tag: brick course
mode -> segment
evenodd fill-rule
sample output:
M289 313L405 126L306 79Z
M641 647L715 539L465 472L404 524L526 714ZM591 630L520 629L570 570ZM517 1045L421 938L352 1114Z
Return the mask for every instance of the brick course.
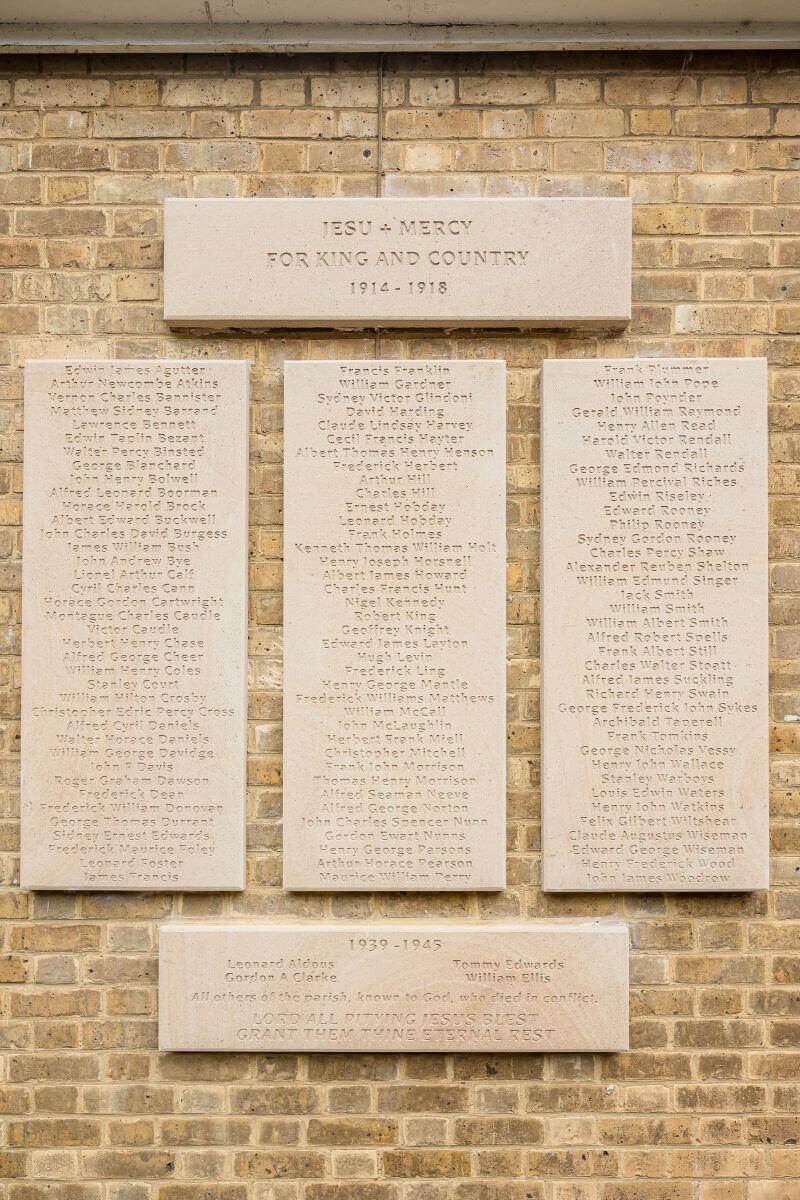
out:
M389 56L383 62L383 142L378 146L380 60L374 57L157 56L6 58L0 66L0 599L4 636L0 667L1 982L0 1196L9 1200L800 1200L800 723L800 357L800 54L746 54ZM509 887L501 895L285 895L280 887L281 364L286 358L368 357L377 351L373 334L171 334L161 322L161 202L164 196L373 195L631 195L635 202L634 319L624 334L384 332L379 347L384 357L501 356L508 361ZM539 889L538 385L542 358L634 355L766 355L770 361L773 888L767 895L544 896ZM248 888L242 895L23 894L17 889L22 365L27 357L157 357L246 357L254 362L252 418ZM626 1055L159 1055L156 1050L156 924L168 916L359 918L420 915L453 918L619 915L630 921L633 942L632 1051Z

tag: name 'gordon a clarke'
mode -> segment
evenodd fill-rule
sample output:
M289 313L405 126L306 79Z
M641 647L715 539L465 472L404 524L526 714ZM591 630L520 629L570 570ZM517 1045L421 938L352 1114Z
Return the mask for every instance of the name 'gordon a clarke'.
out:
M316 959L308 957L287 957L281 956L271 960L238 960L228 959L224 976L227 983L331 983L337 981L334 961L330 959Z

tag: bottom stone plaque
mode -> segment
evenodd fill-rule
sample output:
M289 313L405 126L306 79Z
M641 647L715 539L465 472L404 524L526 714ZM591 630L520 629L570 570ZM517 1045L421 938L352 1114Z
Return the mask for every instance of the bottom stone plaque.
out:
M460 925L404 924L335 925L167 924L160 931L159 1048L168 1051L615 1051L628 1049L628 929L621 923L549 921L545 923Z

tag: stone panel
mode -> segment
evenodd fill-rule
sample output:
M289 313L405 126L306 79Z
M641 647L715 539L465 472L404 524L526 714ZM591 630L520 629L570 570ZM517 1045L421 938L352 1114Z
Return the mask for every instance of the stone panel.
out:
M371 361L286 363L285 432L284 722L284 885L292 889L357 890L461 890L503 888L505 878L505 366L502 362Z
M765 359L548 361L544 364L542 408L543 536L542 546L543 664L542 718L544 887L552 891L746 891L768 886L767 373Z
M150 890L241 889L244 885L244 838L246 725L248 364L241 362L120 360L109 362L28 362L25 377L24 568L22 718L22 882L24 887L48 889Z
M317 925L173 924L162 926L160 936L159 1047L169 1051L474 1051L622 1050L628 1047L628 930L620 923L550 921L530 924L436 925L421 922Z
M165 206L164 318L173 325L224 327L312 327L356 328L380 326L619 326L629 321L631 298L631 202L626 198L560 198L504 199L451 197L411 199L166 199Z

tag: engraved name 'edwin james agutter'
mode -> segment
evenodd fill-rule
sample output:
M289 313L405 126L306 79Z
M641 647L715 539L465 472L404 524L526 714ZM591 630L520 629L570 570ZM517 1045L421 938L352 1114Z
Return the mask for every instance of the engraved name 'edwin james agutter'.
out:
M37 889L152 890L241 889L244 885L246 698L248 364L243 362L122 360L78 362L28 362L25 371L22 727L22 885Z
M290 925L250 924L166 924L160 929L159 1012L159 1048L166 1051L298 1051L425 1052L618 1051L628 1049L628 929L616 921L552 921L513 924L345 923Z
M296 890L500 890L505 882L505 363L498 361L379 361L287 362L285 370L284 780L284 886Z
M543 861L544 888L551 891L747 891L768 887L767 367L764 359L547 361L542 388Z
M631 319L631 201L626 198L410 198L166 199L165 204L164 312L169 324L192 327L304 327L353 328L399 326L621 327Z

